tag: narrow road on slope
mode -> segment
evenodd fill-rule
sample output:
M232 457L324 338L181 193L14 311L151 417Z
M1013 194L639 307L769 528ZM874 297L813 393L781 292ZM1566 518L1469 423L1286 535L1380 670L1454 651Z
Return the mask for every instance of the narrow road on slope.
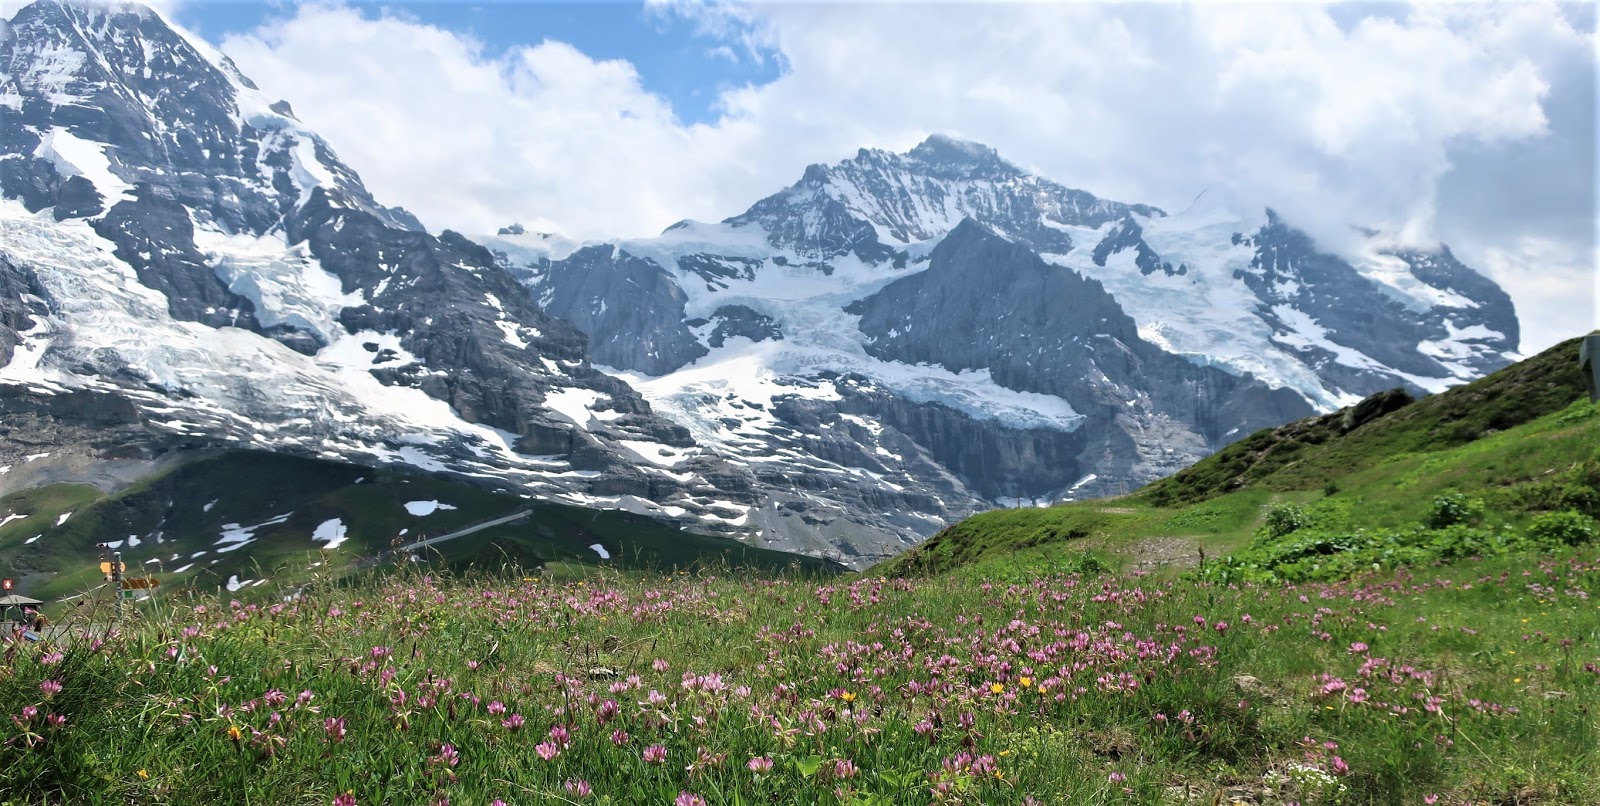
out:
M487 521L480 522L456 531L435 537L426 539L396 548L391 551L405 552L410 551L444 542L500 525L527 519L532 513L532 509L520 511L507 516Z
M418 541L392 549L383 551L374 556L364 557L355 562L356 568L371 568L386 561L397 553L408 552L451 540L497 526L526 519L532 514L532 509L527 509L502 517L476 523L450 533Z

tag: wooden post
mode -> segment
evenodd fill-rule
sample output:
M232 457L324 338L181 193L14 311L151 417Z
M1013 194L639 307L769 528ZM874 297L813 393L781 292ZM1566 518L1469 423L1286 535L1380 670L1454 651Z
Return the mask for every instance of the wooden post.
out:
M1592 334L1585 337L1580 344L1580 370L1583 374L1592 403L1600 400L1600 334Z
M114 551L111 570L115 601L115 618L120 622L123 610L122 597L122 563L120 551Z

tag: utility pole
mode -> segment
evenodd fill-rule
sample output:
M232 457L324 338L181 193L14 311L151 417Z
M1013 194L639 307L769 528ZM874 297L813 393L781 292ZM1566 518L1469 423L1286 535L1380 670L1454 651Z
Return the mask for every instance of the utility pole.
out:
M112 581L115 599L115 615L118 622L121 620L123 608L122 581L123 581L121 552L116 550L113 554L112 569Z

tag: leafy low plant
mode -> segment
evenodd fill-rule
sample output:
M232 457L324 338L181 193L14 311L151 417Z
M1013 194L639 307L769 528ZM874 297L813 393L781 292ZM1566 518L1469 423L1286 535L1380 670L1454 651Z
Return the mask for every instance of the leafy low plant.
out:
M1543 546L1563 545L1568 546L1577 546L1595 542L1600 536L1600 521L1582 513L1573 511L1547 513L1537 516L1528 528L1528 535L1537 544Z
M1300 506L1289 504L1278 504L1269 508L1259 535L1267 539L1275 539L1295 532L1307 525L1309 519L1306 509Z
M1485 505L1482 499L1469 497L1459 493L1451 493L1435 498L1425 522L1427 526L1437 529L1457 525L1481 523L1485 513Z

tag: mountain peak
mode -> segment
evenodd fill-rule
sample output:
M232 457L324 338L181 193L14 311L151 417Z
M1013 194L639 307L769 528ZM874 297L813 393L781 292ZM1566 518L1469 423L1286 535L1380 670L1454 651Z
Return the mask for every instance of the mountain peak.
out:
M133 2L111 2L104 0L36 0L18 10L15 18L24 20L31 17L54 13L81 12L92 17L104 15L109 16L117 16L129 14L143 18L154 16L156 12L148 6Z
M1001 157L995 148L978 142L963 140L941 133L936 133L929 136L905 154L907 158L925 165L932 169L934 174L950 174L991 177L999 175L1023 175L1022 170Z
M964 140L942 133L933 133L908 152L908 156L916 156L921 158L955 156L971 159L999 159L998 153L993 147L974 141Z

